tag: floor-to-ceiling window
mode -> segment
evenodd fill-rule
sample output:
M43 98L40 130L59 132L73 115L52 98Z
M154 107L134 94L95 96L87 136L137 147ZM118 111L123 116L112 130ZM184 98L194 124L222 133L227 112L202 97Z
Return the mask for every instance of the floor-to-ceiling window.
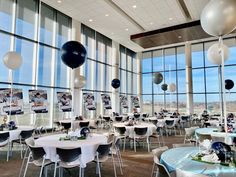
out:
M179 47L167 48L165 49L143 52L142 61L142 85L143 107L143 111L152 114L159 111L162 108L164 108L172 111L179 110L179 112L186 112L186 95L185 82L186 78L185 73L185 63L184 46ZM163 79L162 83L158 84L153 84L153 74L159 72L163 75ZM165 82L168 86L171 84L176 86L176 90L172 93L168 88L167 91L163 91L161 87Z
M33 89L40 89L47 90L49 112L42 115L37 115L40 125L48 126L53 122L53 117L58 118L62 117L63 113L59 111L57 104L56 91L69 91L69 82L70 76L68 70L70 69L63 64L60 58L60 49L63 44L70 39L71 25L71 18L61 13L49 6L37 0L0 0L0 57L2 58L9 51L15 51L21 55L23 59L23 63L21 67L13 72L13 88L21 88L23 91L24 105L24 115L19 115L18 118L20 124L27 124L32 123L32 118L37 116L31 112L29 108L29 101L28 90ZM7 68L1 64L0 69L1 74L0 77L1 88L6 88L10 87L9 73Z

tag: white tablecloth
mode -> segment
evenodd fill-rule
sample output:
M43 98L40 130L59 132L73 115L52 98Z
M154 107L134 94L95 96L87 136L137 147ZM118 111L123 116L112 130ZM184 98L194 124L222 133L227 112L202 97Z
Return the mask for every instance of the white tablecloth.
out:
M8 130L0 131L0 133L10 132L9 133L10 137L9 138L10 143L11 141L19 139L19 134L20 136L21 131L26 130L30 130L35 129L33 127L25 126L21 126L16 129L14 130Z
M92 134L87 137L88 138L84 140L70 141L59 141L60 137L64 137L67 135L65 134L56 134L58 135L54 135L38 138L40 139L35 140L35 145L43 147L46 153L46 158L47 158L54 162L58 160L56 152L56 148L72 148L81 147L81 168L85 168L87 163L93 161L95 156L96 151L99 144L102 144L107 143L107 137L104 135L96 134Z
M126 127L126 136L130 136L128 137L133 138L134 136L134 128L137 127L144 128L142 127L147 127L147 134L145 135L149 136L153 134L156 130L156 126L154 124L150 123L142 122L139 124L139 123L133 126L125 126L129 123L127 122L123 122L125 123L117 123L113 124L113 127Z

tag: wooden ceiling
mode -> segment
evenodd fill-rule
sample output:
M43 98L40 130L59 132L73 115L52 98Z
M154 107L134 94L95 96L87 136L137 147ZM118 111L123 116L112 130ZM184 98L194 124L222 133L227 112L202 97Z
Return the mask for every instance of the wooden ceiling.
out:
M147 32L131 35L131 40L136 43L142 47L146 49L148 48L161 46L184 42L189 41L197 40L211 37L206 33L205 33L200 24L200 20L196 21L195 21L179 25L173 26Z

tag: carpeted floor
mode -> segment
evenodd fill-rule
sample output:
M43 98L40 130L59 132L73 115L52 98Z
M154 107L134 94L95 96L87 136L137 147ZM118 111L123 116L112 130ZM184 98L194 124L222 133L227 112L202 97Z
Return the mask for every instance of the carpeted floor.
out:
M125 151L126 152L122 152L122 157L124 164L123 172L125 177L146 177L151 175L152 166L153 160L152 154L147 152L146 148L141 147L137 149L136 153L128 146ZM9 162L6 162L6 152L2 150L0 152L0 177L19 177L20 168L22 161L20 158L20 152L13 152L13 156L10 158ZM114 177L113 167L111 161L108 161L102 165L102 177ZM183 136L170 136L168 137L164 137L165 144L171 148L173 143L183 143ZM85 177L96 177L96 168L95 163L91 162L87 166L85 170ZM39 168L30 165L26 177L37 177L39 174ZM74 169L69 171L64 171L64 177L77 177L79 169ZM54 164L49 169L48 177L53 177L53 172ZM117 175L118 177L122 176L117 165ZM158 147L155 144L152 148Z

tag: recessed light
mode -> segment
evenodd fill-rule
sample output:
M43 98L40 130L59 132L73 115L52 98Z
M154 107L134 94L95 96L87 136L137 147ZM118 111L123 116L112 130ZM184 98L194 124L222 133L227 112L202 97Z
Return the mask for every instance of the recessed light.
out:
M130 29L127 28L124 30L128 31Z
M153 25L153 22L150 22L150 25Z
M93 20L94 19L89 19L89 22L92 22Z
M106 17L110 16L108 15L110 14L105 14Z
M111 35L114 35L114 32L111 32Z
M62 3L62 1L61 0L57 0L58 3Z
M135 9L138 7L135 5L131 6Z
M170 16L169 20L173 20L172 16L171 18Z
M181 37L183 36L178 36L179 39L183 38Z

